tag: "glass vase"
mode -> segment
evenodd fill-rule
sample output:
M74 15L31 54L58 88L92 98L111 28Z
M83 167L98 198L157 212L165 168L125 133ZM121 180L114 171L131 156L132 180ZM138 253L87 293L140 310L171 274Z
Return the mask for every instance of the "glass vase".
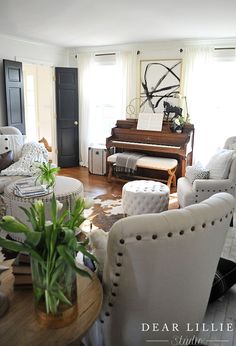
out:
M50 261L42 263L32 258L31 261L31 266L33 286L33 292L34 296L36 317L39 323L49 328L61 328L66 326L74 321L78 315L77 302L77 291L76 274L74 270L64 262L58 263L52 259Z

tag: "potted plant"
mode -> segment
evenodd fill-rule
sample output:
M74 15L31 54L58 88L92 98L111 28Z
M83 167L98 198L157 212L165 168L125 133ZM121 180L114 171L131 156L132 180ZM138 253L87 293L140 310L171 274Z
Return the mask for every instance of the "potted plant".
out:
M172 119L171 128L172 132L182 133L184 125L185 125L186 121L185 117L181 115L179 115L177 116Z
M59 167L52 167L51 163L50 162L48 163L43 163L38 166L39 172L39 173L36 179L36 183L37 183L38 179L40 183L46 185L46 189L50 189L51 186L52 188L55 184L56 173L58 173L60 169Z
M45 207L42 201L38 200L32 204L29 210L22 208L32 226L32 229L18 220L11 216L4 216L0 224L0 228L8 232L20 233L24 233L26 239L24 243L16 241L0 238L0 246L13 251L28 253L31 257L31 264L34 294L36 310L36 316L40 323L46 326L56 328L62 327L73 321L77 315L77 306L76 273L83 276L90 276L89 272L82 267L78 267L75 262L76 253L79 252L96 262L96 258L86 250L86 242L82 243L77 241L75 234L75 230L80 226L85 219L83 213L85 206L85 201L82 199L77 199L71 213L69 210L61 211L63 205L57 201L53 193L50 210L51 220L45 220Z

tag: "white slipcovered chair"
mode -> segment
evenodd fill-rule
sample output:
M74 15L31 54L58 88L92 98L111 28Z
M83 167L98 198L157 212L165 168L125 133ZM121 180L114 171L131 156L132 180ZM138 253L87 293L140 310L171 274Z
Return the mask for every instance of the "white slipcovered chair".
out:
M236 136L227 139L225 143L224 148L225 149L235 150L235 151L229 171L228 177L225 179L196 179L192 184L186 177L182 177L178 179L177 186L177 191L178 201L181 208L189 205L198 203L208 198L214 194L220 192L227 192L235 196L236 189Z
M149 214L127 217L115 223L108 235L107 253L103 275L104 297L103 307L100 316L84 341L86 345L101 346L142 346L146 344L146 340L166 340L159 345L170 345L174 337L181 336L191 338L196 332L186 332L187 324L201 323L205 313L217 264L222 251L226 234L233 211L234 199L229 193L220 193L199 204L190 206L183 209L166 211L159 214ZM173 331L174 327L173 323L178 324L178 328Z

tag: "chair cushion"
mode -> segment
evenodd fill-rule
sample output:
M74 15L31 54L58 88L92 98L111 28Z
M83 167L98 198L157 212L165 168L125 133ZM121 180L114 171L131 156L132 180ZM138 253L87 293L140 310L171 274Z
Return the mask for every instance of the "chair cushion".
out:
M224 258L220 258L215 276L209 300L210 303L214 301L223 295L229 289L236 283L236 263Z
M8 167L13 163L13 153L10 149L10 151L8 151L4 153L0 154L0 171L7 168Z
M232 158L235 150L221 149L214 154L206 166L207 170L208 168L210 172L210 179L227 179L229 174L230 167L232 162Z
M202 166L200 163L198 163L192 166L187 166L186 171L186 175L185 175L188 180L189 180L191 184L197 179L209 179L210 173L210 171Z
M140 158L139 158L136 163L137 167L144 168L160 170L167 170L175 168L177 166L178 162L176 159L169 158L155 157L148 156L144 156ZM115 163L117 158L117 154L112 154L114 155L110 155L107 159L108 162Z

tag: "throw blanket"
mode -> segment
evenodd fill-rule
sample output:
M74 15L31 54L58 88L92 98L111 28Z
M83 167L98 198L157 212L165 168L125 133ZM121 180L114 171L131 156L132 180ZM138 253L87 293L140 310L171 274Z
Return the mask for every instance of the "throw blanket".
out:
M4 170L1 171L1 175L12 176L18 175L27 176L32 176L38 173L39 171L39 167L38 169L39 164L48 162L48 153L43 144L42 144L35 142L29 142L25 144L24 143L22 150L22 155L18 161L14 163Z
M123 153L119 153L117 154L116 163L116 171L118 172L131 173L131 174L135 172L137 168L136 164L138 159L144 156L145 155L137 153L129 152L125 152Z

